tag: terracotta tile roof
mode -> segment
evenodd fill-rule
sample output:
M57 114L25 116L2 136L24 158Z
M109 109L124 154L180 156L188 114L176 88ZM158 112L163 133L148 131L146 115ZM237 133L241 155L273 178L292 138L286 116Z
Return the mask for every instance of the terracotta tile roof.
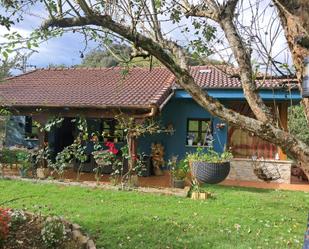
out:
M173 79L172 75L165 69L161 68L156 68L150 71L145 69L137 68L132 69L127 75L122 76L122 68L95 68L91 69L81 68L76 69L43 69L37 70L15 77L10 78L0 86L0 103L6 105L21 106L41 106L56 107L60 106L77 107L95 107L99 108L110 107L148 107L152 105L159 105L164 101L163 96L168 95L171 91L170 86Z
M7 106L39 106L58 107L62 106L67 107L94 107L98 108L117 107L149 107L153 105L160 106L171 92L171 86L175 84L175 78L166 68L154 68L150 70L146 68L136 68L130 69L129 73L123 77L121 68L117 67L114 68L94 68L90 69L86 68L68 69L41 69L8 79L0 85L0 104ZM191 73L198 85L204 88L241 88L241 83L239 78L224 71L224 67L210 66L199 66L191 68ZM258 81L258 87L265 88L280 87L287 79L279 79L277 80L267 80L262 84ZM230 68L230 72L237 72L236 68ZM288 83L295 82L295 80L289 80Z
M241 82L239 78L239 69L230 66L220 65L211 65L209 66L195 66L190 69L191 74L194 78L196 83L200 86L207 89L212 88L221 88L226 89L231 88L235 88L237 89L242 88ZM267 78L266 80L257 80L257 88L282 88L285 84L289 84L294 86L296 82L295 78L288 79L286 78L275 78L271 79ZM259 73L259 79L263 76Z

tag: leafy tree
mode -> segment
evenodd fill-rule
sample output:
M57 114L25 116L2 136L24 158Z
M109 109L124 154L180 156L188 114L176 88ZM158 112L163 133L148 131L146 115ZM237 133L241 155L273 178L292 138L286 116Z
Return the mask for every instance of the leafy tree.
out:
M83 58L81 64L77 67L111 67L120 66L126 63L131 63L129 64L133 66L144 67L148 67L163 66L156 58L144 57L134 58L130 58L132 50L129 46L121 45L114 44L107 49L102 50L100 49L94 49L89 52L84 56L82 55ZM188 64L192 66L209 64L204 62L206 60L202 60L198 57L195 57L189 53ZM223 62L213 59L208 60L213 64L220 64Z
M68 67L64 64L56 64L50 63L48 66L48 68L66 68Z
M301 105L297 105L289 107L288 114L288 123L289 131L295 136L299 139L303 141L307 144L309 144L309 132L308 125L304 111L304 107Z
M82 55L83 59L79 67L110 67L121 66L126 64L130 64L131 66L146 67L155 66L159 66L162 64L155 58L150 58L149 56L136 58L131 58L132 48L130 46L114 44L103 50L101 49L94 49L89 52L84 56Z
M92 50L83 57L80 67L111 67L118 66L121 61L125 61L126 60L130 57L131 49L130 47L122 45L113 45L108 48L103 50L101 49L96 49Z
M119 63L119 61L113 56L108 53L108 52L100 50L92 50L87 54L85 55L85 59L84 57L80 66L83 67L113 67L118 65Z
M34 30L28 40L13 33L9 35L10 41L0 52L7 54L13 45L25 43L30 48L37 45L42 40L60 36L66 32L81 32L84 36L86 41L91 40L109 45L114 38L120 42L130 43L134 49L135 57L151 56L155 58L175 75L178 84L188 92L198 104L208 110L211 114L219 117L232 125L240 127L256 135L281 147L293 157L302 162L303 169L309 176L309 146L277 125L275 118L258 93L256 82L256 72L252 62L254 54L260 61L268 75L275 71L282 73L272 50L282 28L284 29L300 83L304 75L303 58L309 55L309 47L307 43L309 30L308 14L309 2L305 0L295 0L291 1L281 0L251 0L247 1L233 0L209 0L189 2L188 0L176 1L147 0L143 1L110 1L66 0L66 5L60 0L44 0L47 18L38 29ZM226 107L198 86L189 72L188 51L201 58L206 57L213 53L239 66L239 74L245 97L256 118L251 118L240 114ZM34 6L39 4L35 1L26 2L17 0L1 2L6 9L11 21L16 21ZM276 18L270 18L266 26L263 17L269 9L273 10L270 16L278 16L281 21L281 27ZM309 118L309 101L303 101L307 115ZM176 40L171 34L174 30L178 31ZM13 24L5 21L5 25L10 28Z
M11 75L10 71L14 65L14 63L9 61L2 61L0 64L0 81L4 79L5 78L10 77Z

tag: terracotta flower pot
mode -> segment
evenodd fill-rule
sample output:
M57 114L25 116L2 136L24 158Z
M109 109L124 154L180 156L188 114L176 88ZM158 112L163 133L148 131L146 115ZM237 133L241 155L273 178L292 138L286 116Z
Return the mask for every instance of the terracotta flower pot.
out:
M178 188L179 188L183 189L185 186L185 181L183 180L173 179L173 187Z
M47 168L38 168L36 174L37 172L37 177L40 179L46 179L50 174L50 170Z
M21 177L24 178L28 177L27 176L28 169L24 168L19 168L19 172Z

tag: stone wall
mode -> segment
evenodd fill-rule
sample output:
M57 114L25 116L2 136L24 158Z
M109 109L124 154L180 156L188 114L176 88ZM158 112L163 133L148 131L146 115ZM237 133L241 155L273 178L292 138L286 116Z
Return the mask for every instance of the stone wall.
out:
M253 181L257 181L261 182L264 180L260 180L255 174L254 171L255 165L259 166L266 169L271 174L280 178L271 182L282 183L290 183L291 177L291 167L292 163L291 161L271 160L259 160L253 161L250 159L235 158L231 163L231 169L229 175L227 179L234 180Z

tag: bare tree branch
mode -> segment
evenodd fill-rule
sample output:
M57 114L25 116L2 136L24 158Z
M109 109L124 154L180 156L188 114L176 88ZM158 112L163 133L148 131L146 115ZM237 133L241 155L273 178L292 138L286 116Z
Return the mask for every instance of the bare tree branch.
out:
M247 130L259 135L262 138L268 141L279 144L282 146L293 155L309 161L309 147L302 142L298 140L290 134L272 125L244 116L223 106L220 102L212 98L195 83L188 70L181 68L167 52L157 43L151 39L144 36L138 32L134 32L128 27L115 22L107 15L103 16L95 15L91 17L54 19L47 21L43 26L43 28L54 27L69 27L89 25L97 25L109 29L114 32L133 42L137 45L153 55L175 75L178 84L186 90L201 106L206 107L210 113L221 118L234 125L245 128Z

